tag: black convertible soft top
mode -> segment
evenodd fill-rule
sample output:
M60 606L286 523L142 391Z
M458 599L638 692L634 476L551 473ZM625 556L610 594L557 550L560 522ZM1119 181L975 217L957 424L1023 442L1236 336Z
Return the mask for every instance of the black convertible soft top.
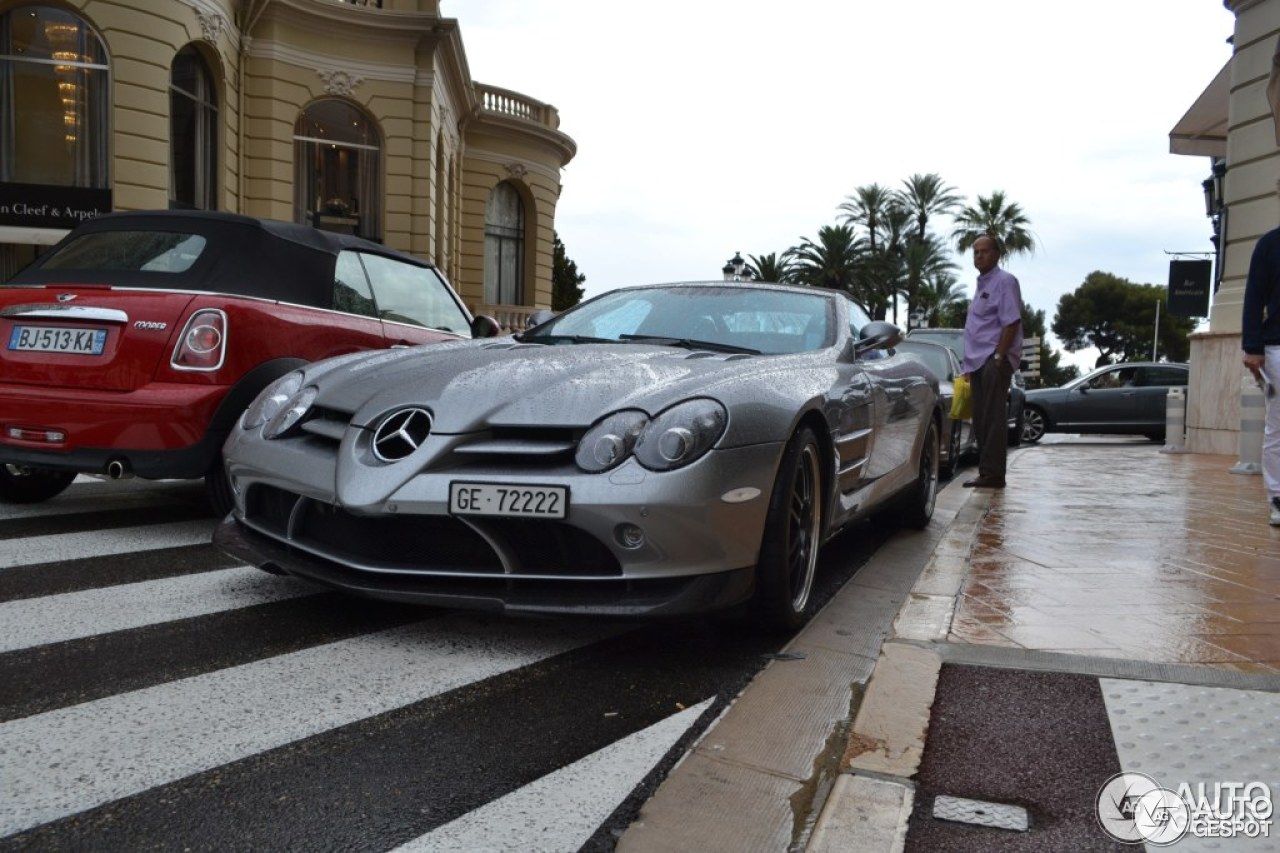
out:
M82 223L50 250L9 280L8 284L94 283L127 287L205 291L264 298L323 308L332 308L334 273L337 255L346 248L383 255L426 268L431 265L409 255L359 237L323 231L305 225L223 212L164 210L110 213ZM193 265L180 273L133 269L73 268L62 265L46 270L42 268L65 247L87 234L114 231L166 232L199 235L208 242Z

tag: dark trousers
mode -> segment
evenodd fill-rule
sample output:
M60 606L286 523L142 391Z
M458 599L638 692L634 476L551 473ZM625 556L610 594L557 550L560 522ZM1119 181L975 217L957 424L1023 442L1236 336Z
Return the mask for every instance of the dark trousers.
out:
M1004 480L1006 473L1007 434L1007 403L1013 368L1007 359L989 358L980 369L970 374L971 391L973 398L973 423L979 453L978 472L980 477Z

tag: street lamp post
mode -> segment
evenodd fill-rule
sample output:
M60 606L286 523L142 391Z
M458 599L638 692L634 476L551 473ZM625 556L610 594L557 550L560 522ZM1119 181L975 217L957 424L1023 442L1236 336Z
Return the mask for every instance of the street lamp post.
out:
M750 280L750 274L746 271L747 264L741 256L739 252L735 251L735 255L727 261L722 270L724 281L735 281Z

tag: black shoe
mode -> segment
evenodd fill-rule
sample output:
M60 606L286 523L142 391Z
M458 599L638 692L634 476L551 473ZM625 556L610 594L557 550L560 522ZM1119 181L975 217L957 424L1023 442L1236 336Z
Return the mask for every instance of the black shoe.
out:
M1005 479L980 476L979 477L963 482L962 486L966 488L987 488L1000 489L1005 487Z

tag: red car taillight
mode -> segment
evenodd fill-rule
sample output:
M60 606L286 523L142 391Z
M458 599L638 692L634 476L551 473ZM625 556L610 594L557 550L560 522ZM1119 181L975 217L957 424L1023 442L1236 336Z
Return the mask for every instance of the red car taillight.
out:
M227 328L226 314L216 309L202 309L192 315L182 333L171 362L174 368L182 370L215 370L222 366L225 355Z

